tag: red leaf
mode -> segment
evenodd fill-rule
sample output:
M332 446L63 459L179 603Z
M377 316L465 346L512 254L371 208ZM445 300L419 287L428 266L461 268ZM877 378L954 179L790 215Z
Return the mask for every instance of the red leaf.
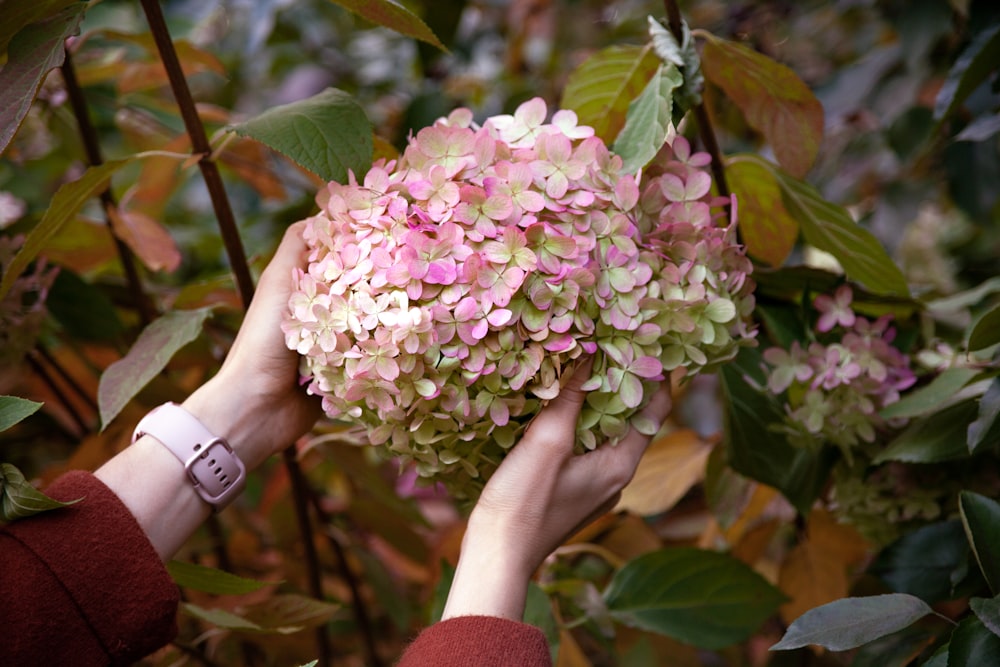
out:
M52 69L60 66L64 60L64 42L70 36L76 34L83 14L84 3L76 3L48 20L28 25L10 40L6 62L0 70L0 154L6 149L27 113L46 74Z
M765 56L737 43L710 36L702 54L702 65L706 77L725 92L742 111L750 125L761 132L772 147L780 165L794 175L800 178L806 174L815 160L823 135L823 107L808 87L791 69Z
M181 254L174 241L166 229L151 217L138 211L123 209L109 206L107 212L115 233L141 260L151 270L156 271L165 270L169 272L175 271L181 261Z

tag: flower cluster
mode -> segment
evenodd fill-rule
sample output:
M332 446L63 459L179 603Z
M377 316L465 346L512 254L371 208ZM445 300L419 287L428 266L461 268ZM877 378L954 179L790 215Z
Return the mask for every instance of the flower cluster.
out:
M862 442L874 442L877 427L884 425L878 411L899 400L901 391L913 385L916 379L910 368L908 357L891 345L896 333L890 326L890 315L883 316L873 322L857 315L851 307L853 296L851 288L846 284L839 287L833 296L821 295L815 298L814 305L819 313L815 328L818 335L831 334L832 342L813 342L804 348L796 341L787 349L773 347L764 351L764 359L767 364L768 388L775 394L787 393L785 426L793 441L804 444L820 441L832 442L841 448L847 460L851 461L851 448Z
M302 354L302 373L330 416L353 419L366 426L371 443L414 463L420 476L438 478L460 494L470 494L486 478L544 402L556 397L568 365L585 353L595 357L577 437L581 448L616 442L633 426L648 433L654 426L635 416L664 374L682 367L691 373L733 357L739 344L752 336L746 325L753 303L750 263L734 240L733 224L715 226L706 154L694 153L679 136L665 150L652 178L621 173L621 160L568 110L557 111L548 124L545 102L536 98L520 106L514 115L494 116L478 127L464 108L415 134L399 161L376 162L361 182L332 183L316 197L321 212L309 219L304 236L310 250L307 269L298 273L283 328L288 346Z
M33 268L16 279L0 303L0 368L13 368L21 362L25 354L33 348L38 337L46 313L45 300L58 271L56 268L47 268L44 259L34 263ZM23 236L0 235L0 273L6 270L10 262L25 241Z

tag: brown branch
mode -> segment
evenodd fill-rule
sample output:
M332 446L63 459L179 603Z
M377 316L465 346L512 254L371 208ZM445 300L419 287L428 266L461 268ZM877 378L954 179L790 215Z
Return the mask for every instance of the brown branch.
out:
M89 112L82 88L78 82L70 51L65 48L65 55L61 70L71 108L76 119L88 164L92 166L100 165L104 162L97 133L91 121ZM106 212L105 219L107 228L112 238L127 280L128 287L135 307L138 311L143 324L148 324L156 318L156 310L148 296L143 289L133 253L114 231L111 221ZM109 184L108 188L101 192L100 196L105 212L110 207L117 207Z
M350 568L344 548L334 534L329 531L324 531L324 535L327 539L337 559L337 564L341 575L349 587L351 594L352 610L360 633L362 637L366 655L365 664L371 667L382 667L383 663L377 652L374 632L368 611L361 593L357 578ZM322 522L328 526L332 524L330 515L322 508L320 499L316 493L310 493L310 499L313 507Z
M244 308L248 308L254 292L254 285L236 223L223 182L216 163L211 157L211 147L186 80L158 0L140 0L159 53L165 68L187 132L191 141L193 152L201 155L198 164L207 187L223 240Z
M38 359L36 354L30 352L26 357L27 361L34 371L43 381L49 389L54 394L80 430L80 435L86 435L90 430L89 426L69 400L65 393L45 367Z
M720 196L728 198L730 193L725 175L722 157L711 120L704 103L700 102L694 109L700 138L711 158L711 169ZM679 7L676 0L663 0L668 20L668 26L678 45L683 43L683 23ZM726 203L726 210L729 211L729 205Z
M217 165L211 157L211 147L188 86L158 0L140 0L167 74L195 154L200 154L199 167L209 193L244 308L249 308L254 292L254 285L236 223ZM323 599L319 561L312 538L311 522L308 511L308 497L304 476L295 456L295 450L291 446L283 451L284 464L291 481L295 509L305 552L310 592L317 599ZM321 626L315 630L319 667L329 667L332 660L332 652L325 629Z
M43 345L39 344L36 348L37 352L44 360L69 387L73 390L76 395L80 397L95 414L99 413L99 407L96 401L90 395L65 369L52 355Z
M317 600L324 600L318 555L313 538L308 506L308 499L311 495L304 475L295 457L296 455L294 446L290 446L283 451L283 457L291 485L294 505L303 545L307 568L309 593ZM332 663L332 652L324 626L319 626L315 631L318 653L318 667L329 667Z

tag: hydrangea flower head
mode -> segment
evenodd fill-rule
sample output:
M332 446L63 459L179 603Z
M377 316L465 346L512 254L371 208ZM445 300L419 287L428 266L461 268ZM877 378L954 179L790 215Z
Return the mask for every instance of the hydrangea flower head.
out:
M633 426L648 431L651 425L632 419L667 373L679 368L694 373L729 359L753 336L747 324L753 306L751 264L735 241L734 220L718 227L706 158L679 136L644 182L621 170L622 161L570 111L558 111L548 124L546 104L538 97L521 105L513 115L491 117L478 127L467 109L460 109L413 136L399 161L377 161L361 182L331 183L316 197L321 211L309 219L304 236L310 249L307 269L299 270L283 328L288 347L302 354L301 372L331 417L355 420L367 429L369 439L386 453L414 463L420 476L445 482L458 495L473 496L544 403L558 395L566 371L582 354L596 357L577 434L581 450L616 442Z
M857 315L851 307L853 293L849 285L839 286L833 296L818 295L813 302L820 315L815 326L816 333L826 335L804 348L795 341L788 350L772 346L763 353L768 389L775 394L786 393L786 414L783 427L793 441L806 446L819 440L831 442L840 448L848 462L852 461L852 449L863 442L870 443L875 440L876 429L887 426L879 415L881 409L899 400L900 392L915 384L916 377L910 367L909 357L891 345L896 333L890 326L890 316L885 316L873 321Z

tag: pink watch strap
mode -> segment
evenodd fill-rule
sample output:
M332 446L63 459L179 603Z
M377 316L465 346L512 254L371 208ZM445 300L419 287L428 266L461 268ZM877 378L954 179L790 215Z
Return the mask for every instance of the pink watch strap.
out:
M196 418L176 403L166 403L151 411L138 423L133 434L132 443L144 435L150 435L161 443L181 461L198 494L217 511L225 507L242 491L246 481L246 467L225 440L215 436Z

